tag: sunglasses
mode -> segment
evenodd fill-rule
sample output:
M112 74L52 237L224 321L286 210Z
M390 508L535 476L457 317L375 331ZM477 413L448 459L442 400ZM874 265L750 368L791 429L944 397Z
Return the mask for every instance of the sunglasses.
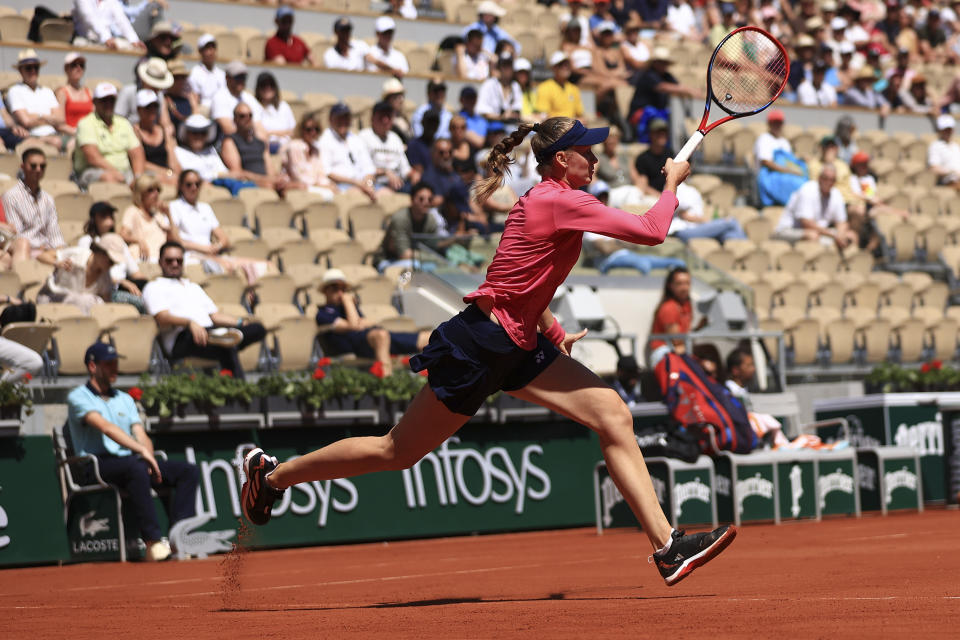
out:
M201 183L200 181L187 181L183 183L184 188L185 187L194 188L194 187L198 187L202 184Z
M252 113L237 113L236 116L237 119L248 119L252 117Z
M184 258L181 257L177 258L164 258L163 261L166 264L181 264L183 263L183 259Z
M36 64L27 64L20 67L21 70L30 72L34 72L39 71L40 65Z
M303 132L308 133L315 133L319 131L319 127L315 126L309 126L307 127L303 127Z
M30 169L35 170L44 170L48 167L46 163L37 164L35 163L31 163L28 165Z
M324 288L328 290L341 291L347 291L348 289L347 285L341 284L329 284Z
M160 194L161 190L162 189L158 186L153 186L146 189L147 194L148 193L155 192Z
M85 62L80 61L77 61L70 63L69 67L72 68L78 67L82 69L86 69L86 65Z

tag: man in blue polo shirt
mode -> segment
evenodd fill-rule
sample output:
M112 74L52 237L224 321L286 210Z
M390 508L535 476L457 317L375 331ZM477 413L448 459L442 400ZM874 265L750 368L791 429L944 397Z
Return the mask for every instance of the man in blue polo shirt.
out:
M67 398L69 431L75 452L79 454L92 454L97 457L101 476L107 482L123 489L129 496L125 499L134 509L142 537L147 545L146 560L159 561L170 557L171 551L161 532L150 491L152 487L169 486L175 489L168 508L170 526L181 520L195 515L196 494L199 481L199 471L196 465L187 462L158 460L154 457L153 445L142 424L137 406L130 395L112 387L117 377L119 355L113 345L97 342L89 347L84 358L90 377L87 383L71 391Z

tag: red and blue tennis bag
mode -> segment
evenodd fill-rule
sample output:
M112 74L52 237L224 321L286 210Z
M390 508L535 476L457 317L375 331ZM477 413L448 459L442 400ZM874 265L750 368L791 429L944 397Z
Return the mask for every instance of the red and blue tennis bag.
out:
M757 437L750 425L745 409L732 399L725 387L714 381L707 375L697 361L689 355L668 353L655 367L655 374L664 396L664 401L674 419L697 435L702 451L710 453L713 448L739 453L748 453L758 445ZM712 443L707 425L712 426L716 443Z

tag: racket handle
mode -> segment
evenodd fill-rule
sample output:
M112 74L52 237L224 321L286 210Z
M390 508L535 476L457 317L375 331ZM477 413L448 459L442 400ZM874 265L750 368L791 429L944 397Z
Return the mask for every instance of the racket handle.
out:
M705 135L696 130L691 136L673 160L676 162L684 162L688 161L690 157L704 138Z

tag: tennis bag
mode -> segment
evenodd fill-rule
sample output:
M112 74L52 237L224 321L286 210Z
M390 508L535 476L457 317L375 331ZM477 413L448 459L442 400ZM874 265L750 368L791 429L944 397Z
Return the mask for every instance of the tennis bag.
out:
M698 435L701 450L710 454L714 448L739 453L748 453L757 446L757 437L750 426L746 412L742 407L732 402L725 388L709 378L695 359L685 354L681 355L669 353L656 365L655 371L658 382L664 395L664 400L673 418L686 428ZM711 441L711 426L716 444Z

